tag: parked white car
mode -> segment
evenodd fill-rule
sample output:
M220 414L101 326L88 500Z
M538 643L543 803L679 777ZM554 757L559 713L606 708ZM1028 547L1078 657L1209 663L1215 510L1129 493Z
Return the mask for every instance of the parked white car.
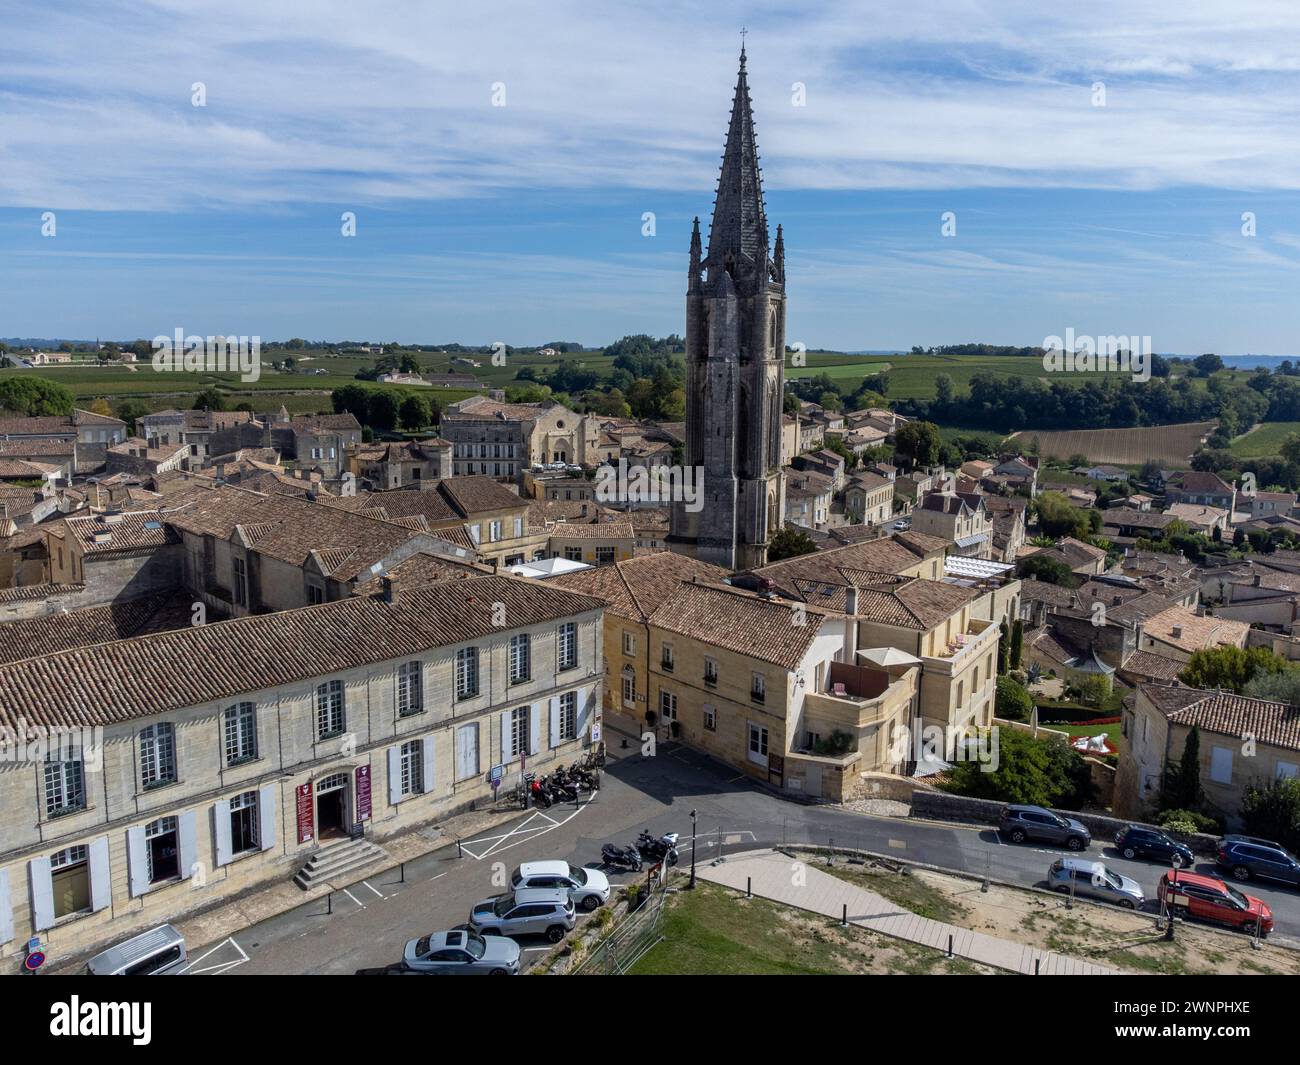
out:
M596 869L576 867L559 860L523 862L512 874L511 886L514 890L542 888L561 888L567 890L575 906L587 912L592 912L608 901L611 889L609 881L603 872Z

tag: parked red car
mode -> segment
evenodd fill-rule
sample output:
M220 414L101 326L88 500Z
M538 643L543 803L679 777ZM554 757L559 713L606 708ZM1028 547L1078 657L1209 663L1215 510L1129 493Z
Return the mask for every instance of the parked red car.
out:
M1259 921L1261 938L1273 930L1273 917L1271 909L1262 900L1246 894L1224 882L1208 876L1190 872L1172 870L1164 874L1158 885L1158 898L1163 906L1168 891L1172 888L1187 898L1187 902L1176 911L1185 916L1223 924L1253 934Z

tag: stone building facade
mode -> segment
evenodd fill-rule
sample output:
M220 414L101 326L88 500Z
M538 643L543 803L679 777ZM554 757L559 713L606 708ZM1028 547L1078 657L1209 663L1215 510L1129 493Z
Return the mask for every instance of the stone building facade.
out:
M33 934L53 961L82 953L260 885L289 878L324 845L359 834L375 841L438 820L491 796L489 769L504 765L506 787L519 775L521 751L539 769L573 757L589 745L600 706L603 604L585 595L487 575L405 591L393 586L374 596L74 650L0 666L0 687L13 694L0 709L0 724L11 744L0 770L0 957L15 959ZM97 694L93 711L69 709L91 684ZM493 625L497 603L504 605L505 626ZM58 737L58 743L33 746L40 737Z

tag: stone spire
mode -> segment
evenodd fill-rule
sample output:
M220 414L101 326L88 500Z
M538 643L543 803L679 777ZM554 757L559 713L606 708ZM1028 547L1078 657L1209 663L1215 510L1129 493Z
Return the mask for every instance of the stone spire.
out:
M773 252L773 277L776 282L783 285L785 281L785 253L782 226L778 224L776 239Z
M688 280L688 291L698 291L700 284L702 253L701 235L699 219L697 215L693 221L693 227L690 246L690 254Z
M756 265L766 262L768 252L768 235L751 101L747 81L745 52L742 45L739 68L709 237L708 261L724 267L729 258L738 268L744 259Z

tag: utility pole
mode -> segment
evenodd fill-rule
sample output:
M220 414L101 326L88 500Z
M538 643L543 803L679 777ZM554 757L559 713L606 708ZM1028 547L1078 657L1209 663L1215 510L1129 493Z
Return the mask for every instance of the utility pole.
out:
M690 813L692 825L691 856L691 867L689 885L690 890L696 888L696 863L697 809L692 809Z

